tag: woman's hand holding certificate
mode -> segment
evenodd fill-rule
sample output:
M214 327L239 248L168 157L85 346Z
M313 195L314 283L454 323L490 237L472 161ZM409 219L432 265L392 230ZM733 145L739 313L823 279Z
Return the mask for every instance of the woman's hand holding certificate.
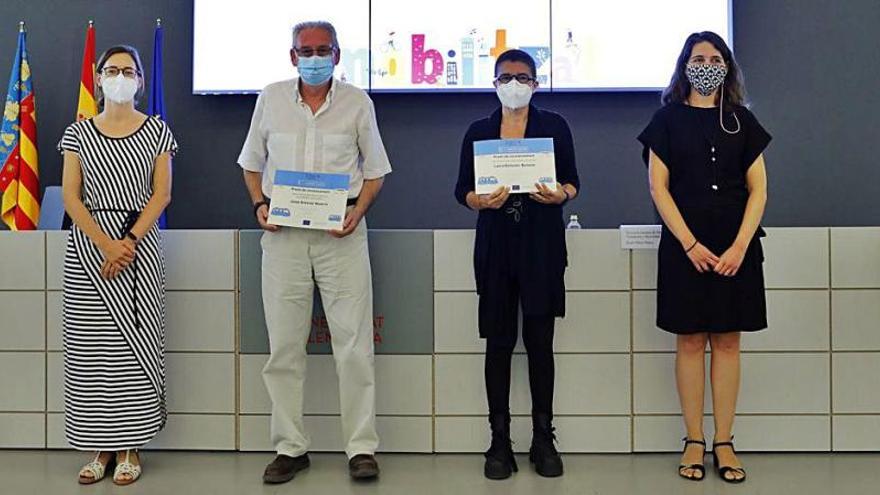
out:
M559 205L565 202L568 197L567 193L561 184L557 183L555 189L551 189L544 184L536 183L537 192L533 193L530 193L530 197L537 202L544 204L548 204Z
M506 202L510 194L510 188L503 186L498 188L490 194L484 194L476 195L478 203L478 210L487 209L500 209Z

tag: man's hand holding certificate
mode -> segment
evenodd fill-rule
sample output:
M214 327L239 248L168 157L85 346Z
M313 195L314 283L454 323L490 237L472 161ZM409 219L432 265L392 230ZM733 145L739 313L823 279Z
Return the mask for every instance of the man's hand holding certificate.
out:
M346 212L350 175L342 174L311 173L277 170L275 177L273 191L269 212L268 223L282 226L323 230L342 230Z
M555 174L555 158L552 138L531 138L529 139L513 139L477 141L474 145L475 191L478 195L490 194L502 187L508 187L511 194L540 192L536 184L540 184L551 190L555 190L557 186Z

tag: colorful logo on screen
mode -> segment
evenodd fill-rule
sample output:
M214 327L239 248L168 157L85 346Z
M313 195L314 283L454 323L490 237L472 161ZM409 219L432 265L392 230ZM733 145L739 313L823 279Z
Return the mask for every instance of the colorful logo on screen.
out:
M291 215L291 211L287 208L276 207L271 210L271 216L290 217Z
M414 85L481 87L490 87L494 79L494 66L496 58L506 51L515 47L507 45L507 29L496 29L494 46L476 29L470 31L465 37L461 38L457 46L446 46L445 55L440 50L426 46L427 34L411 34L411 73L410 82ZM373 73L380 77L395 78L398 73L398 53L395 41L396 33L390 32L388 41L381 49ZM543 69L550 59L550 46L520 46L518 48L530 54L535 61L538 72L538 82L545 85L548 81L548 76Z
M478 185L494 185L498 184L498 179L494 176L482 176L478 178Z

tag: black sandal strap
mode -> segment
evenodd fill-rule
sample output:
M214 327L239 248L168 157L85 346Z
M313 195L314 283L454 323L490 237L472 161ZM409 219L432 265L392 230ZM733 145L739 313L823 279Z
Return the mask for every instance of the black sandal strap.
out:
M735 436L731 435L730 440L723 442L717 442L713 440L713 450L715 446L729 446L733 448L734 447L733 443L734 437Z
M705 440L698 440L690 439L686 437L685 437L681 440L686 444L684 445L692 444L696 444L701 445L706 448L706 444Z

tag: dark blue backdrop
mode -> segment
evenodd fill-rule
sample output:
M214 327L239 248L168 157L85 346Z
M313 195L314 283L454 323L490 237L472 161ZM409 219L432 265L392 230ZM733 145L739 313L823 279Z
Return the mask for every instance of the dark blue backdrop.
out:
M744 69L754 111L776 139L767 152L770 194L765 224L775 226L880 225L880 172L874 148L880 129L880 54L877 28L880 24L880 2L874 0L829 1L825 0L734 0L734 33L736 53ZM30 26L28 44L36 83L40 158L43 185L60 184L60 159L53 148L65 126L74 119L85 26L89 18L96 21L98 51L114 43L130 43L141 49L145 65L150 66L155 18L162 17L165 30L165 95L168 112L182 149L175 163L174 197L168 224L174 228L232 228L253 226L250 206L235 162L249 123L255 96L191 96L192 4L183 0L151 0L147 2L121 2L114 0L3 0L0 4L0 76L7 78L20 18ZM374 94L381 129L395 170L369 218L373 228L471 228L475 217L454 202L452 195L461 138L469 122L489 113L496 104L493 94ZM655 221L635 137L658 105L657 93L584 93L539 95L535 102L566 115L574 131L584 193L568 207L589 227L615 227L622 223L642 223ZM288 46L253 48L277 51L279 63L286 63ZM621 53L623 57L639 62L639 53Z

